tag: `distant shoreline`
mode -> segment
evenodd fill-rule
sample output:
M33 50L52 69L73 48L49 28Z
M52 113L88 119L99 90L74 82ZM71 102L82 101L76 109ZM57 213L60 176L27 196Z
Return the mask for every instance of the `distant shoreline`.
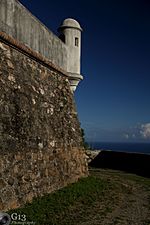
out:
M127 151L119 150L105 149L91 149L91 151L97 152L95 151L103 152L101 151L108 152L112 152L121 153L134 154L139 154L142 155L140 154L145 155L150 155L150 153L140 152L135 152Z
M131 153L135 153L148 154L149 156L150 152L150 143L129 143L117 142L119 143L115 142L88 142L90 148L94 150L109 151L124 152Z

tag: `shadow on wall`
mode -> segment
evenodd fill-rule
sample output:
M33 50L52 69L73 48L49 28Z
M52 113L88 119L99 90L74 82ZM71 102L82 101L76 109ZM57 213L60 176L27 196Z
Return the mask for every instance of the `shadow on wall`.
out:
M130 173L134 173L138 175L146 177L150 177L150 155L134 153L117 152L111 151L101 151L97 156L89 165L89 166L97 168L106 168L111 169L124 171Z

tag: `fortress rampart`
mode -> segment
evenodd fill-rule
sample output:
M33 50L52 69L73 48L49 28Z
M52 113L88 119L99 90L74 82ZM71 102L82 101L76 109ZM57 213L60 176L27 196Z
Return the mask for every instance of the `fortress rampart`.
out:
M71 90L75 91L77 85L78 85L79 81L83 79L82 75L80 74L81 40L81 33L82 29L77 21L73 19L68 19L64 20L59 29L60 34L60 38L55 35L43 24L34 16L17 0L0 0L0 31L4 32L33 50L38 53L39 53L46 58L56 65L64 70L68 73Z
M58 66L67 71L67 46L55 35L34 16L18 1L16 0L1 0L0 5L0 28L1 30L20 42L23 43L30 48L39 53L43 56L50 60L53 63Z
M31 202L34 197L41 196L56 190L78 180L81 177L88 176L88 169L82 141L80 125L78 119L72 92L70 88L69 77L68 71L65 70L66 50L65 44L49 31L37 20L16 0L1 0L0 3L0 210L6 210L22 206L27 202ZM37 39L41 45L36 44L36 36L30 40L30 36L26 36L27 29L27 25L25 21L33 21L39 26L34 34L34 28L33 23L29 23L33 29L33 34L36 35L38 31L39 39ZM25 20L20 20L20 18L25 18ZM55 58L56 51L58 56ZM47 46L50 41L51 45ZM30 33L30 28L27 33ZM32 42L26 42L27 40Z

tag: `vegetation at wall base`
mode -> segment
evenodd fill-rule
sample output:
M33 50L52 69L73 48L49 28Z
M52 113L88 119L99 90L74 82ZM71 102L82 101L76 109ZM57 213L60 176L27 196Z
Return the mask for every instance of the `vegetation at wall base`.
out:
M9 211L9 214L16 212L19 214L26 214L27 218L27 221L35 222L36 225L99 225L115 224L122 225L127 224L149 225L150 219L150 179L117 171L98 169L91 169L89 177L80 179L79 181L53 193L44 196L40 198L35 198L31 204L27 204L22 208Z
M83 146L85 149L86 150L90 150L91 148L87 142L85 140L85 133L83 128L81 128L81 134L82 138Z

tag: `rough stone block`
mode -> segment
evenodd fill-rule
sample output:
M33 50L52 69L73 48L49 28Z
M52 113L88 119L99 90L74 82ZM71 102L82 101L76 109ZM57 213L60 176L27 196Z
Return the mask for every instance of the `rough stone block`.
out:
M70 183L75 182L80 178L88 175L88 170L84 150L82 146L82 141L80 125L77 116L73 96L70 90L70 86L66 78L63 74L52 67L45 66L39 59L35 60L17 49L12 48L9 44L0 42L0 100L1 104L0 111L0 172L1 176L0 181L0 210L5 210L18 207L23 205L27 202L31 202L34 197L43 195L49 193L65 186Z

